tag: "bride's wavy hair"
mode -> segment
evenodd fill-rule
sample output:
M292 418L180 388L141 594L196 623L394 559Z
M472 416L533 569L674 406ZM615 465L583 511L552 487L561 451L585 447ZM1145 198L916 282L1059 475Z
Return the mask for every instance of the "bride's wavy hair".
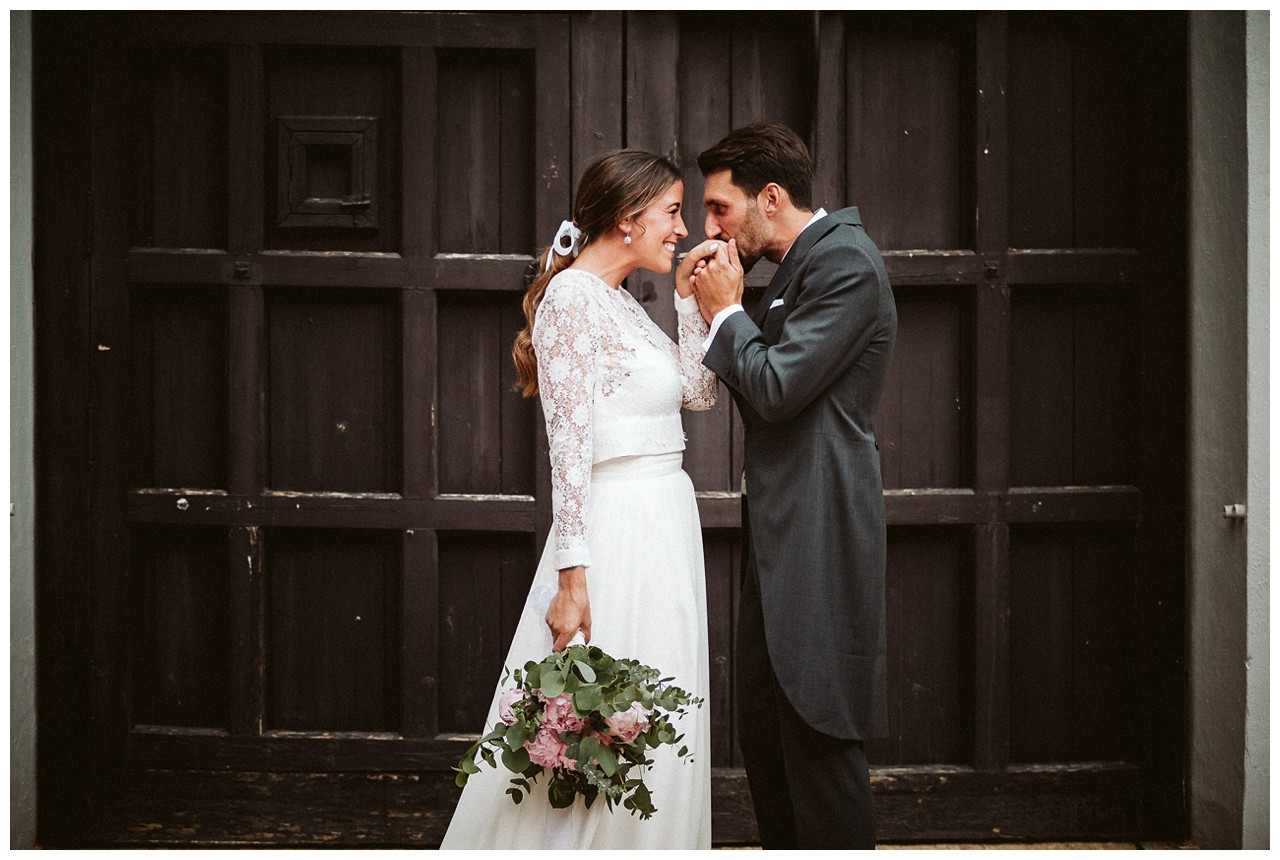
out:
M581 177L573 208L572 220L581 232L580 250L606 235L625 219L639 215L680 177L679 169L666 157L635 149L623 149L602 154L590 164ZM537 311L552 277L573 263L573 256L551 253L548 266L547 247L542 247L538 258L539 272L526 291L523 301L526 324L515 338L512 353L517 372L516 388L526 397L538 394L537 361L532 342L532 331Z

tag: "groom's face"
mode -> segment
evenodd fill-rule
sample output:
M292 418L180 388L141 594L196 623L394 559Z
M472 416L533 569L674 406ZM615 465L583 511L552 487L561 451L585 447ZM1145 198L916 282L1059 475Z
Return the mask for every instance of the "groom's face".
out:
M725 241L735 238L744 270L748 270L767 252L770 226L760 212L755 198L733 183L730 169L725 168L708 174L705 179L704 202L707 214L704 229L707 238Z

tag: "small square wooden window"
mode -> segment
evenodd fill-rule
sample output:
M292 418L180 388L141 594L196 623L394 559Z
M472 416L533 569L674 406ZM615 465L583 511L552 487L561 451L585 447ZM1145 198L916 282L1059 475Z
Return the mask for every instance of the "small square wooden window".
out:
M322 117L278 116L277 222L280 227L299 228L364 229L378 227L377 184L377 119L373 117Z

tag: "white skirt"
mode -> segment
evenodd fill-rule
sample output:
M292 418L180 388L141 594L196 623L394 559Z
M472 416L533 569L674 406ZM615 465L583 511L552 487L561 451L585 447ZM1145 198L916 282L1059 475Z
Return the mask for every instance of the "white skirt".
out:
M705 579L700 525L691 481L681 468L682 454L678 453L623 457L596 464L591 478L587 536L592 564L587 570L593 644L616 658L634 658L675 679L672 683L707 701L701 708L691 710L675 724L691 752L691 759L679 760L670 745L653 751L654 763L644 775L657 811L647 822L618 805L612 812L600 799L588 811L579 797L569 809L552 809L546 796L546 775L533 785L533 792L517 806L506 793L513 773L481 763L481 772L469 777L441 848L498 849L709 849L711 845L710 708ZM514 669L549 655L553 641L542 614L527 601L504 666ZM554 535L549 537L529 594L559 581L552 563ZM498 687L486 719L485 732L497 721Z

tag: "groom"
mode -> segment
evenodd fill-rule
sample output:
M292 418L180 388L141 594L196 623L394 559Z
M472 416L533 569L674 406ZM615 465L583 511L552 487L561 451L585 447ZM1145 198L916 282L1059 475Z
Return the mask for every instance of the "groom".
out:
M676 276L691 279L703 315L712 323L704 361L732 391L745 423L744 513L746 553L736 646L736 697L740 743L764 848L874 848L875 825L864 740L886 735L884 591L885 519L874 421L896 333L896 309L884 265L855 208L811 211L812 163L801 138L782 124L757 124L734 131L697 159L705 179L706 241L687 255ZM743 311L744 272L763 256L780 265L753 314Z

